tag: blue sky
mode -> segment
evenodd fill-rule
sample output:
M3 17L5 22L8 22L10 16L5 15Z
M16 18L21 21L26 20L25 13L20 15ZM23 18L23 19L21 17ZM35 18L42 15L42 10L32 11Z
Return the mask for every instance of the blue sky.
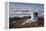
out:
M40 4L30 3L22 3L14 2L10 2L9 5L9 9L10 13L8 14L16 14L14 15L10 15L8 16L13 17L18 16L16 17L20 16L18 17L25 16L25 15L15 15L18 14L25 14L27 13L19 12L20 13L17 12L13 12L17 10L14 9L19 8L23 8L21 9L25 8L32 9L35 11L35 10L39 13L40 17L42 15L44 15L44 4ZM31 11L33 10L29 10L29 12L26 14L30 14L31 14L30 11ZM38 9L40 10L37 10ZM28 15L26 15L26 16L27 16Z
M40 4L30 3L20 3L14 2L16 3L10 3L10 7L11 6L18 8L26 8L37 9L44 9L44 4Z

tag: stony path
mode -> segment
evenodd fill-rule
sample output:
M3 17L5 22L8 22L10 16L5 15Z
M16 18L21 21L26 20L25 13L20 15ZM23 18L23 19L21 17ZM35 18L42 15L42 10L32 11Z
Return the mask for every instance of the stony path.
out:
M28 23L22 26L23 25L19 25L26 21L25 19L20 20L16 21L13 21L9 23L9 27L12 28L18 28L27 27L25 28L30 27L43 27L44 25L44 18L43 17L39 17L38 19L39 20L33 23Z

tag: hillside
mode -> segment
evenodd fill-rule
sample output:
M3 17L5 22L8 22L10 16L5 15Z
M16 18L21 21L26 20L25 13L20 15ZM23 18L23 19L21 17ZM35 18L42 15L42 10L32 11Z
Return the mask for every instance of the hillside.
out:
M20 17L10 18L9 23L9 28L22 28L33 27L44 27L44 17L41 16L37 18L39 19L35 22L33 23L28 23L22 26L23 25L19 25L21 24L27 20L28 19L32 17L30 16L26 16L28 17L18 18Z

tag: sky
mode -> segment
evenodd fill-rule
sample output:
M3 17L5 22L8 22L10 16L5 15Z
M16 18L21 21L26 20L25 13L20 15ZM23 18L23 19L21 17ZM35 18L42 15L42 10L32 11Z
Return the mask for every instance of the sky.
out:
M15 17L15 16L18 16L21 17L25 15L16 15L16 14L24 14L22 12L13 12L16 11L17 8L24 9L27 8L27 9L31 9L31 12L32 10L36 10L39 13L39 15L43 15L44 12L43 12L44 11L44 4L35 4L35 3L20 3L20 2L11 2L9 3L9 11L11 12L9 14L10 14L10 17ZM27 13L25 14L30 14L30 12ZM15 14L15 15L11 15L11 14ZM23 10L22 10L23 11ZM30 11L30 10L29 11ZM41 13L41 14L40 14ZM26 16L27 16L27 15Z
M44 4L39 4L27 3L18 3L10 2L10 6L11 6L18 8L30 8L34 9L32 8L37 9L43 9L44 8ZM15 6L13 6L13 5L14 5Z

